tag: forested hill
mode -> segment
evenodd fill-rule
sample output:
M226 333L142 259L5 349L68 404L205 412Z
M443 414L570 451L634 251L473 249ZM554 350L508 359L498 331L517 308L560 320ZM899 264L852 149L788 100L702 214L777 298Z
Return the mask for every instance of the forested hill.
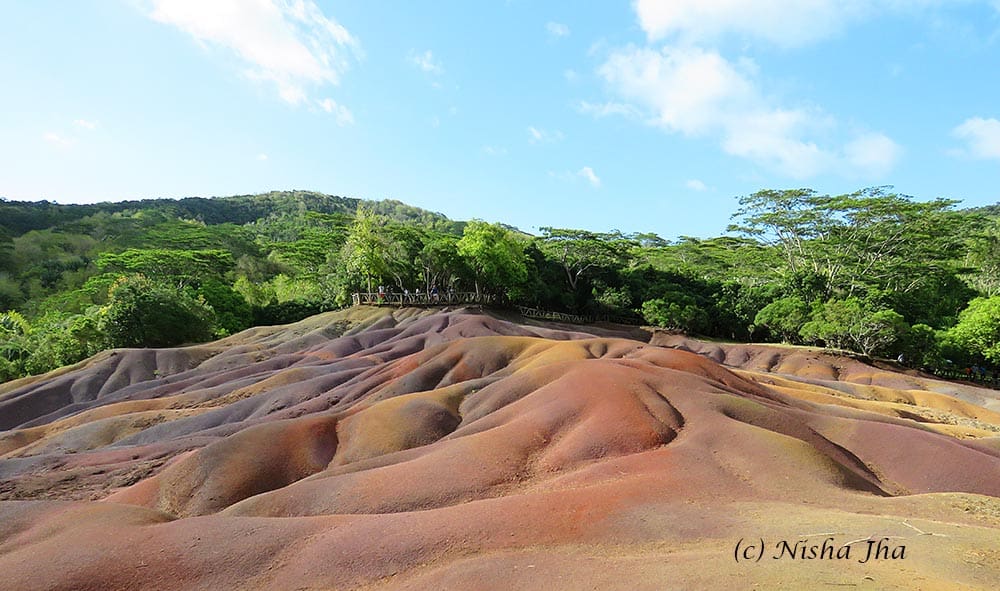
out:
M486 293L493 300L585 315L623 317L689 333L732 340L778 341L845 348L871 355L902 356L908 364L942 368L1000 363L1000 206L962 210L951 200L919 202L882 186L844 195L823 195L809 189L765 190L733 200L732 225L727 236L666 240L656 235L546 228L534 237L505 225L458 221L395 201L370 201L299 191L215 198L164 199L84 205L0 201L0 381L47 370L80 360L107 347L169 346L212 339L256 325L284 323L349 304L352 291L448 289Z
M414 222L441 229L461 230L461 225L447 219L443 214L434 213L393 200L371 201L330 195L308 191L275 191L264 194L206 198L192 197L177 199L151 199L135 201L106 202L94 204L59 204L47 201L29 202L8 201L0 197L0 232L9 237L15 237L32 230L61 229L74 222L100 214L130 217L140 212L182 219L195 220L208 225L227 223L241 225L268 218L301 214L306 211L324 214L353 214L361 204L401 222Z

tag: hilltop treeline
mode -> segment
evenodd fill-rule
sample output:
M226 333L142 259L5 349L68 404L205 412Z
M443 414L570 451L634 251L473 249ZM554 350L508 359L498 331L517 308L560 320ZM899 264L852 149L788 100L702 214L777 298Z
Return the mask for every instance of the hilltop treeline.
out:
M208 199L154 200L88 205L0 202L0 380L41 372L85 358L106 347L175 345L223 336L254 325L282 323L349 304L352 291L450 290L488 293L496 300L573 313L630 317L656 325L716 338L826 345L873 355L902 356L907 364L934 366L1000 363L1000 231L995 208L959 210L955 201L918 202L880 187L834 197L807 189L758 191L735 202L729 235L705 239L683 237L669 242L656 235L545 228L535 237L500 224L460 222L395 201L372 202L301 191Z

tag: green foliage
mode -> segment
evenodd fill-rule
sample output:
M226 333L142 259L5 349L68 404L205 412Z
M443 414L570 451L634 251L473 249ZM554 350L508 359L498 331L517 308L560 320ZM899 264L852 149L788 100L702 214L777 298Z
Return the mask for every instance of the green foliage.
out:
M968 243L969 248L964 261L967 267L963 276L972 288L988 297L1000 295L1000 219L992 219L983 223L984 227L982 233L971 236Z
M379 283L392 273L393 269L403 257L403 251L399 244L393 240L388 228L388 218L374 213L366 208L359 207L342 252L342 261L349 272L356 273L365 278L367 291L372 292L374 283Z
M236 333L250 327L253 321L253 315L251 307L240 293L228 285L216 279L210 279L201 283L194 292L196 299L202 300L214 311L216 323L215 336L224 336Z
M512 289L527 279L528 271L523 243L511 232L499 224L491 224L478 220L473 220L466 225L462 237L457 243L457 252L474 273L476 294L484 290L488 293L503 295L509 294Z
M963 348L970 359L985 359L995 364L1000 364L1000 296L994 296L989 298L977 298L971 301L966 309L959 314L958 322L949 332L953 342Z
M940 367L943 362L940 339L936 331L931 327L925 324L914 324L904 335L901 341L901 352L903 356L903 363L909 366L927 368Z
M799 342L799 334L803 327L810 319L810 306L798 296L789 296L771 302L762 308L756 315L754 321L755 325L766 327L773 334L785 342Z
M820 195L809 189L758 192L740 199L741 207L733 217L740 221L729 228L760 240L782 252L785 274L808 272L823 279L826 295L859 296L870 290L906 293L916 290L942 273L953 273L965 242L965 234L971 223L967 215L954 211L955 202L941 199L928 202L915 202L911 198L887 192L887 188L871 188L846 195L834 196Z
M112 347L168 347L187 343L204 341L212 338L215 322L215 313L203 300L194 298L175 286L159 283L140 275L132 275L122 278L113 285L109 293L109 303L103 308L99 328Z
M637 243L624 237L620 232L602 233L578 230L543 227L539 247L547 257L560 263L564 269L570 289L575 291L582 275L592 269L615 267L619 268L627 264L631 257L631 250Z
M866 307L856 297L845 300L832 299L824 303L815 305L810 321L804 324L799 334L808 342L822 342L829 346L857 351L866 355L890 353L893 347L898 344L909 328L902 316L893 310L872 310Z
M248 304L254 307L261 307L277 301L276 291L270 282L260 282L252 281L245 276L240 276L234 283L233 288Z
M707 322L708 317L706 311L699 307L694 297L678 292L666 293L663 297L644 302L642 306L642 315L649 324L671 330L683 331L687 333L698 332Z
M105 345L103 336L97 329L99 308L93 307L83 314L68 314L50 313L30 323L21 315L14 311L0 314L0 382L28 375L41 373L79 361L100 351Z
M123 274L140 274L165 280L175 281L182 286L202 278L219 277L232 268L235 264L231 252L216 249L204 250L135 249L129 249L120 253L102 253L96 261L97 267L107 272Z
M425 293L429 292L435 285L443 287L453 287L458 280L470 274L464 262L459 255L457 245L459 238L446 234L433 234L427 237L416 257L417 264Z

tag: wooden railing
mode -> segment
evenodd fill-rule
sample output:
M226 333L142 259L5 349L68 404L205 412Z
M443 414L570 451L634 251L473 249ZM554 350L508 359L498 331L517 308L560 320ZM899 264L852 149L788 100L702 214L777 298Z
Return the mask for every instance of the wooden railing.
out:
M492 295L469 292L413 293L385 292L375 293L356 293L352 294L353 305L370 305L379 306L383 305L406 306L437 306L475 304L492 304L495 299Z
M352 293L352 305L389 306L407 307L411 306L491 305L498 304L495 296L482 293L478 295L474 292L411 293L387 292L375 292L371 293ZM636 318L606 315L579 315L560 312L549 311L518 305L517 309L522 316L536 319L577 324L587 324L602 321L624 324L638 325L643 323Z
M608 315L578 315L560 312L542 310L518 305L517 308L522 316L529 318L577 324L588 324L596 322L611 322L621 324L639 325L643 323L636 318Z

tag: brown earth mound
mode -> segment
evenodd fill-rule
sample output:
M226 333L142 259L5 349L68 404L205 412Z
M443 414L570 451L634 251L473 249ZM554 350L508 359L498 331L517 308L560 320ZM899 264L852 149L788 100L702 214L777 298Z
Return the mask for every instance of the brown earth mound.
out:
M329 589L362 588L560 589L767 588L994 589L1000 575L1000 402L995 392L905 375L813 350L751 345L717 345L671 336L613 327L573 327L520 323L469 311L353 308L286 326L253 329L211 344L180 349L112 351L54 373L0 386L0 587L14 589Z

